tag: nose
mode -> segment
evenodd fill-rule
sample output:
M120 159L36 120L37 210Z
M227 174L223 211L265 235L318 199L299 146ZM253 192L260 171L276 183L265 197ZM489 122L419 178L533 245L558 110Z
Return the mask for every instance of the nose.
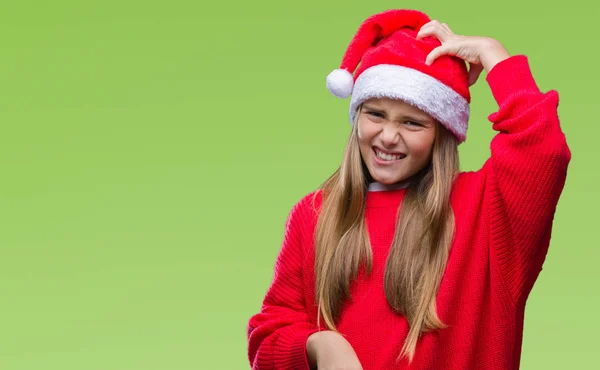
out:
M382 129L380 133L380 137L383 144L387 147L392 147L396 145L401 140L401 136L399 131L396 126L397 125L391 124L385 124Z

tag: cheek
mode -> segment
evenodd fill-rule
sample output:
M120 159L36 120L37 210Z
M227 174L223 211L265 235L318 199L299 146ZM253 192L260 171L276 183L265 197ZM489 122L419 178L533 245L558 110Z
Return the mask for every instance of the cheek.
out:
M432 135L414 135L411 140L407 140L407 145L410 149L411 154L421 157L425 159L430 155L433 148L433 143L434 141Z
M357 128L357 136L361 145L366 145L370 146L370 144L373 139L377 134L376 129L373 124L368 121L360 120L357 123L358 127Z

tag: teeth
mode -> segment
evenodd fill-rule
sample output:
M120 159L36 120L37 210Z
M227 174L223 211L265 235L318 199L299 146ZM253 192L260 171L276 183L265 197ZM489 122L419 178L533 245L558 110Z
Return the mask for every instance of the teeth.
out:
M381 158L381 159L390 161L394 160L398 160L403 158L406 156L404 155L393 155L381 152L379 150L375 150L377 157Z

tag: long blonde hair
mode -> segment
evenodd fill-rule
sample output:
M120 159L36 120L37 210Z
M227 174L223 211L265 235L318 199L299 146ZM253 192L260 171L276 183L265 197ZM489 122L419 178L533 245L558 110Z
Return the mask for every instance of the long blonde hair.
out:
M431 163L415 176L404 197L402 202L394 238L387 261L384 285L387 299L394 311L405 316L410 328L398 358L405 356L412 362L416 345L421 333L446 327L436 314L436 295L445 269L454 230L454 217L450 204L450 195L453 182L459 171L457 139L441 125L437 125ZM368 273L372 267L372 253L364 218L365 198L368 182L368 172L362 160L358 143L357 117L346 146L341 166L321 185L323 199L315 235L316 258L315 263L316 287L319 321L323 320L328 329L337 331L336 324L343 301L350 297L350 283L357 275L362 263Z

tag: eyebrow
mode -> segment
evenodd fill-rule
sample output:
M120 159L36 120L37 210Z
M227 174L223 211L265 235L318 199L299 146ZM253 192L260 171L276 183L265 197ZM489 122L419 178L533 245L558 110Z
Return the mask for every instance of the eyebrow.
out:
M419 122L429 122L430 120L428 117L424 116L415 115L409 114L403 114L400 118L404 119L413 120ZM367 110L379 113L386 113L384 109L377 108L364 103L363 107Z

